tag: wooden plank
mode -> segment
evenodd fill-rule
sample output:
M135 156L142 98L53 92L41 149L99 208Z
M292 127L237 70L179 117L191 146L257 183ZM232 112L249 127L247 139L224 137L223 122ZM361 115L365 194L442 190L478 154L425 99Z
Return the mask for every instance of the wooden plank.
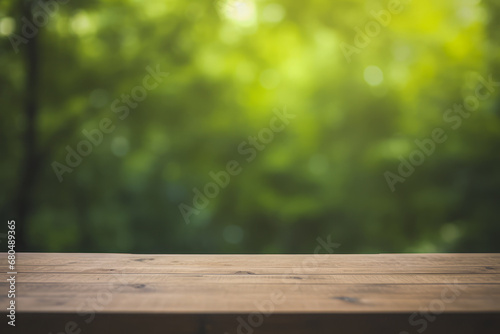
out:
M455 297L452 287L445 285L385 285L381 286L367 285L302 285L288 288L271 285L246 285L209 287L203 286L198 287L162 285L135 285L116 287L105 284L31 284L19 286L19 294L27 296L19 298L19 311L32 312L40 311L63 312L69 309L87 311L91 311L95 305L102 306L109 312L162 313L211 313L230 312L237 310L244 312L258 312L260 303L269 303L274 295L280 295L280 301L272 303L275 312L298 313L393 312L411 312L435 303L449 311L490 312L499 311L500 293L500 285L468 285L466 289ZM442 292L446 291L446 298L442 297Z
M261 275L304 274L312 275L317 274L423 274L500 274L500 254L394 254L372 255L256 255L142 255L120 254L89 254L85 256L78 254L53 254L42 262L36 253L20 254L18 270L28 273L41 272L66 273L114 273L112 272L151 274L187 273L210 274L223 274L248 273Z
M223 313L238 310L242 312L257 312L260 303L269 303L274 295L282 296L282 301L273 303L273 308L276 312L299 313L329 313L362 312L366 313L387 312L412 312L421 308L436 304L448 311L499 312L500 287L487 285L479 286L469 286L467 290L452 302L445 302L441 296L444 286L385 286L381 289L370 285L345 288L345 286L323 287L300 286L296 291L281 289L275 287L246 285L229 288L211 289L198 288L184 289L153 287L130 287L115 290L104 285L60 287L41 284L37 287L20 288L19 293L27 296L19 299L19 311L26 312L48 311L53 312L64 312L68 310L92 311L95 305L105 308L107 312L159 313L205 313L212 312ZM45 292L33 292L42 288Z
M299 266L307 267L311 262L321 267L340 266L357 266L361 264L365 266L377 265L390 266L398 265L453 266L479 266L498 265L500 261L500 254L369 254L365 255L353 254L341 254L332 256L328 254L268 255L212 255L202 254L192 255L186 254L182 255L120 254L106 254L90 253L86 254L76 253L50 253L50 258L43 258L43 266L71 265L76 263L80 266L87 264L92 266L113 263L121 265L129 264L135 266L137 262L154 266L159 265L180 266L205 265L209 267L236 266L244 260L244 265L265 267L292 268ZM40 266L40 253L25 253L19 255L21 265Z
M375 332L369 326L383 330L417 332L407 319L416 313L441 332L455 328L457 333L473 324L486 333L499 324L500 304L500 254L387 254L353 255L168 255L24 253L17 256L17 301L20 324L23 318L30 319L29 325L40 326L52 317L64 327L65 319L75 318L93 333L123 333L109 324L120 321L152 322L159 326L172 325L176 333L237 333L237 318L272 310L265 318L265 325L249 328L256 333L321 333L332 332L332 326L341 324L351 333ZM6 256L3 252L0 263L0 270L7 273ZM4 293L0 298L0 305L4 311L8 300ZM99 319L88 325L85 321L90 314ZM0 281L0 290L7 291L7 283ZM52 328L48 331L61 332L65 328ZM439 315L440 320L428 320Z
M19 283L35 283L39 282L48 283L104 283L117 281L116 275L123 276L125 281L131 284L168 282L172 284L204 284L208 285L217 284L297 284L297 279L303 284L451 284L457 281L463 284L486 283L495 284L500 282L500 274L423 274L419 275L411 274L359 274L355 275L343 274L336 274L326 275L322 274L308 275L301 274L293 275L280 275L226 274L202 274L178 273L154 274L144 273L140 274L120 273L113 274L105 273L101 274L85 273L64 273L36 272L17 277Z

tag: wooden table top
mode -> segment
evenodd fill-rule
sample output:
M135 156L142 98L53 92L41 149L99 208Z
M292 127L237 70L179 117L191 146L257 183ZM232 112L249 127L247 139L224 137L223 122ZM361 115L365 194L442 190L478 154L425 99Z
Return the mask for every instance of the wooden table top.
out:
M444 330L461 318L464 323L454 330L463 330L467 324L482 325L485 333L499 325L500 303L500 254L419 254L325 255L154 255L67 253L20 253L16 260L16 303L20 324L23 316L38 327L50 317L52 326L47 329L59 334L68 321L74 321L82 331L93 328L89 333L99 332L99 328L119 319L120 323L143 316L150 323L164 323L175 327L177 333L238 333L264 333L277 332L289 323L288 333L303 332L309 328L314 320L315 332L332 332L331 326L345 324L354 334L364 319L372 323L386 323L396 329L395 333L417 333L426 320L426 329ZM7 274L7 255L3 252L0 271ZM4 311L8 301L6 293L1 293L0 304ZM8 291L7 281L1 280L0 291ZM246 321L244 326L238 316ZM247 317L254 314L254 321ZM60 326L54 325L59 318Z

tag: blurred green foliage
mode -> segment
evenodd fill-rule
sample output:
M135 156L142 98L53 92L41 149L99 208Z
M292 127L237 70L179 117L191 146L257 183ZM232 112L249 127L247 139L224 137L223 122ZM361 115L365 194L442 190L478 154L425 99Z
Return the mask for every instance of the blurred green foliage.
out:
M355 45L356 31L375 19L371 11L387 10L389 1L331 0L296 1L264 0L251 1L111 0L71 1L59 5L33 40L20 44L17 54L11 43L13 34L22 35L23 1L0 0L0 61L1 213L3 219L16 219L15 206L25 197L24 220L27 249L42 251L193 253L313 253L318 236L340 243L339 253L399 252L500 252L500 87L454 130L443 119L444 112L475 92L479 76L500 81L500 2L495 0L427 0L404 2L402 13L392 15L390 22L347 60L340 45ZM181 203L192 205L194 188L201 189L212 180L208 173L224 170L231 159L241 163L242 171L186 225L178 208ZM110 118L116 127L76 168L59 182L52 166L53 161L64 163L67 150L86 138L81 131L96 129L103 118ZM387 171L396 173L402 156L406 159L417 147L414 141L429 138L436 127L446 130L447 139L392 193L383 174ZM285 108L296 117L248 164L237 146L269 125L274 110ZM169 75L122 121L111 108L112 102L141 84L148 70L157 66ZM38 163L29 166L33 179L31 188L24 181L27 121L26 108L30 53L38 65L35 87L34 150Z

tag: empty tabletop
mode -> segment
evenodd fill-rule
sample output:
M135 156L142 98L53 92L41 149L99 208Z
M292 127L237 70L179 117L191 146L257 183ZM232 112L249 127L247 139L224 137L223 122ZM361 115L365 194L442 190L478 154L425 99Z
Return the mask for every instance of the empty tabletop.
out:
M15 328L10 328L13 332L24 333L221 333L423 333L499 333L500 326L500 254L418 254L324 255L181 255L58 253L16 253L16 275L8 274L7 254L3 253L1 263L4 275L15 278ZM0 301L4 314L12 299L8 295L12 280L2 280Z

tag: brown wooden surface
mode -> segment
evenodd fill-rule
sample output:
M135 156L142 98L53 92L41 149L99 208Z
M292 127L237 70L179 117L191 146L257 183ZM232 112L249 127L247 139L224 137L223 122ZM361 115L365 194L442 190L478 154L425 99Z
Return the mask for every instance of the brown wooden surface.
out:
M155 328L165 326L173 330L158 333L238 333L238 316L247 319L253 312L263 323L246 330L240 328L241 333L308 333L334 333L333 325L347 333L360 333L384 331L416 333L423 327L422 319L426 319L425 333L441 333L445 330L466 333L468 328L479 328L481 333L500 333L500 254L391 254L369 255L159 255L25 253L17 255L16 299L19 325L27 332L34 331L60 333L69 321L74 321L84 333L122 333L126 329L156 333ZM5 292L0 297L0 305L4 311L8 300ZM3 252L0 271L7 273L6 256ZM0 290L7 292L7 283L2 279Z

